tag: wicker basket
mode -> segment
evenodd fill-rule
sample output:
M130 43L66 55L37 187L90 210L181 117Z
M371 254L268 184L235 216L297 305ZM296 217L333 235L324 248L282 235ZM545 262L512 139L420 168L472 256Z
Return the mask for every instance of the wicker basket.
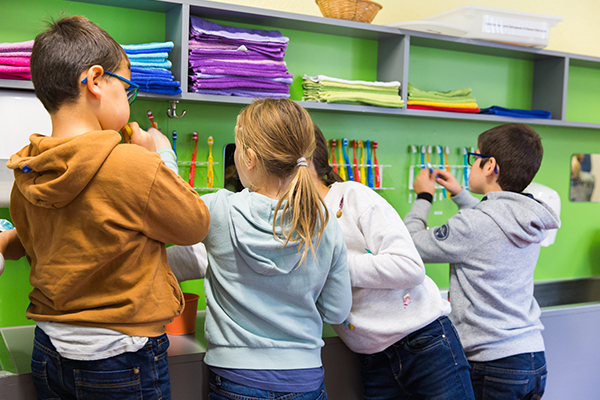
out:
M382 6L374 1L366 0L315 0L320 9L323 16L331 18L343 19L360 22L371 23L375 17L377 13L381 10Z

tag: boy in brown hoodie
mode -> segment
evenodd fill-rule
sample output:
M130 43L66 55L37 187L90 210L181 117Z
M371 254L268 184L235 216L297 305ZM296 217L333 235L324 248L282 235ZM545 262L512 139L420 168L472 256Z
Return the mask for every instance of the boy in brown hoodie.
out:
M154 147L169 147L168 139L158 131L144 132L135 123L131 124L132 133L126 140L141 146L122 143L118 131L124 128L129 118L129 104L135 99L136 87L130 81L130 64L124 51L105 31L83 17L67 17L52 23L49 29L36 37L31 59L31 72L36 94L51 115L52 136L32 134L30 144L11 157L7 166L15 171L15 180L10 203L11 216L31 266L30 283L34 288L29 297L31 302L26 315L37 323L32 361L32 377L40 398L71 398L170 399L170 388L166 353L168 342L164 326L183 310L183 295L168 265L164 243L190 245L201 241L207 233L210 221L207 208L196 192L162 161ZM174 156L158 148L165 158Z

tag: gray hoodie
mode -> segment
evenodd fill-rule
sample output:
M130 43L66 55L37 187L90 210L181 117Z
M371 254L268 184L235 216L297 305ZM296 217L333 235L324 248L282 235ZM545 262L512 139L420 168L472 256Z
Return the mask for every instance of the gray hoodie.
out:
M316 257L309 251L304 264L296 242L285 247L273 236L273 218L277 201L247 190L235 194L224 189L216 193L203 196L211 215L211 223L208 235L203 242L208 254L209 267L206 273L205 286L207 309L205 330L208 347L205 361L208 365L223 368L248 369L293 369L316 368L321 367L320 350L324 343L321 337L323 323L340 324L349 314L352 298L346 251L342 231L335 218L331 215L319 246L314 242ZM279 226L281 212L274 223Z
M526 195L501 191L488 193L481 202L463 189L458 195L451 197L459 207L459 212L448 220L446 224L431 229L427 229L427 218L432 205L426 200L418 199L404 220L421 256L426 263L450 263L450 299L452 306L450 317L458 332L469 361L490 361L521 353L543 351L542 325L539 318L541 313L539 306L533 295L534 284L533 275L540 250L540 244L549 229L557 229L560 225L559 219L549 206Z

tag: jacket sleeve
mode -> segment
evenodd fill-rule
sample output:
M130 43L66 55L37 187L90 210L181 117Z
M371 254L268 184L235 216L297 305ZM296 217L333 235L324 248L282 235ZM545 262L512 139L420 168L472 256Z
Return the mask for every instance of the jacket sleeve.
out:
M451 197L453 201L457 204L459 210L466 209L470 209L475 208L480 201L467 190L463 189L456 195Z
M208 210L200 196L180 177L172 172L163 162L159 162L152 186L149 192L147 202L143 211L143 223L142 232L147 236L158 241L180 245L191 245L200 242L207 234L210 223L210 218Z
M203 243L198 243L191 246L172 246L167 249L167 254L169 266L179 282L197 279L202 279L205 277L208 261L206 249Z
M353 287L379 289L406 289L420 285L423 281L425 276L425 268L422 260L403 221L393 207L386 202L376 202L358 218L358 228L363 234L367 248L364 254L353 255L348 258L352 284Z
M427 227L427 218L431 205L427 200L419 199L413 204L412 210L405 216L405 222L417 249L422 258L425 263L461 263L468 259L473 245L473 238L474 232L472 228L472 220L469 215L475 211L467 210L459 211L456 215L450 218L445 225L432 228Z
M317 300L316 305L319 312L324 322L330 324L339 324L343 322L350 313L352 302L352 295L349 271L348 270L346 248L343 239L335 255L325 284Z

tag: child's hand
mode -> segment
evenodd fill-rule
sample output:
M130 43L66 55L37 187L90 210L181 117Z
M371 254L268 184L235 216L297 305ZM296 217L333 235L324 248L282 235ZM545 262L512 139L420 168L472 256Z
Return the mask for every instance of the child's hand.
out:
M154 141L156 149L165 148L171 148L171 144L168 138L159 130L155 128L150 127L147 132L151 135Z
M421 169L415 180L413 185L414 189L417 194L424 193L429 193L433 195L435 194L435 172L430 172L430 170L426 168Z
M452 196L456 195L462 190L462 186L460 184L456 179L450 172L441 169L435 171L436 177L436 182L447 189Z
M132 133L130 137L128 137L127 133L124 133L124 142L138 145L147 149L152 152L156 152L156 146L152 135L148 132L142 130L136 122L132 122L128 124L131 129ZM126 132L125 127L121 131Z

